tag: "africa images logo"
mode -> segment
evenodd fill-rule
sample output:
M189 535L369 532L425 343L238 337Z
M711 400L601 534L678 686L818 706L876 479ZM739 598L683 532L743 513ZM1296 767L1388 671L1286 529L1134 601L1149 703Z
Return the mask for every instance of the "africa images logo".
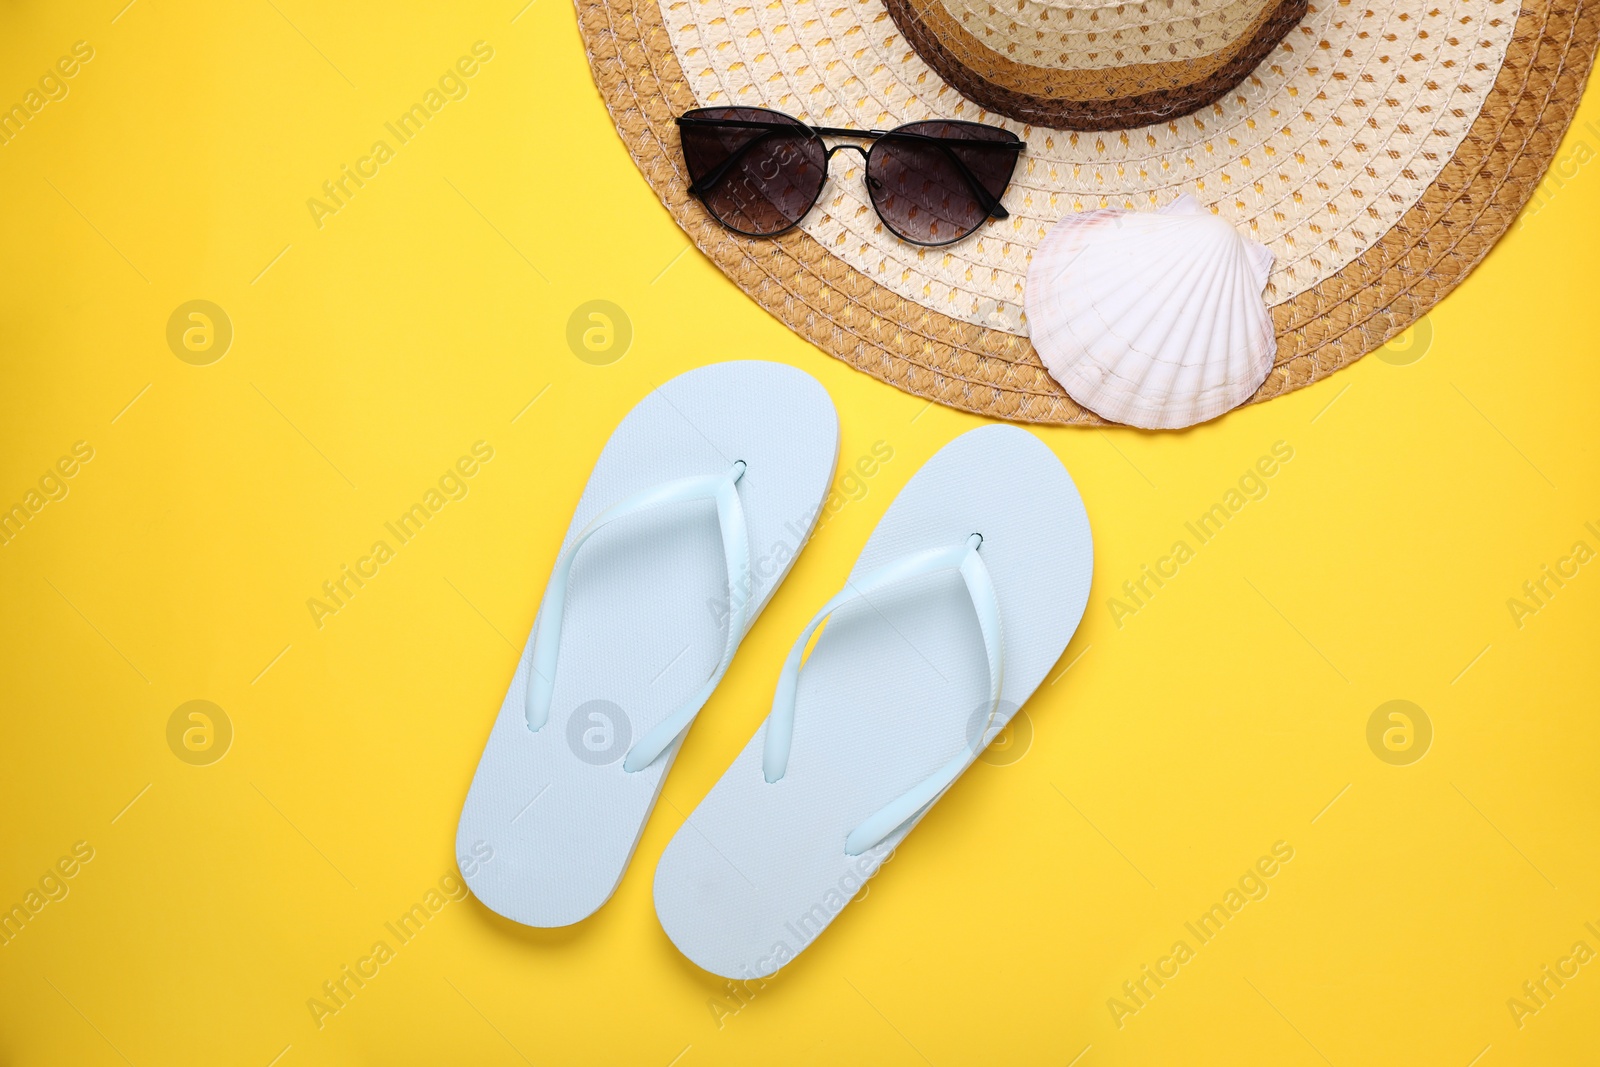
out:
M0 111L0 146L8 145L32 122L36 121L48 104L66 99L70 92L68 80L73 78L80 72L81 68L95 57L95 50L87 41L79 40L73 44L69 54L60 56L38 79L36 88L29 88L18 102Z
M384 523L384 529L392 536L394 544L384 537L374 541L368 553L355 559L353 564L342 564L337 576L322 583L322 596L308 597L306 606L317 629L322 629L327 618L339 614L371 580L378 577L384 565L396 558L399 549L414 540L428 523L436 518L449 502L464 500L470 491L470 481L495 455L492 445L480 439L471 446L471 455L461 455L420 498L393 521Z
M375 140L368 153L357 158L353 164L341 164L338 175L322 184L321 197L308 197L307 206L316 229L323 230L327 218L341 212L365 185L379 176L382 167L396 157L397 147L409 144L450 102L464 100L471 90L468 81L479 73L481 66L494 59L495 51L487 42L480 40L471 45L471 55L463 55L438 78L436 86L430 86L421 97L393 121L383 124L395 143L382 138Z

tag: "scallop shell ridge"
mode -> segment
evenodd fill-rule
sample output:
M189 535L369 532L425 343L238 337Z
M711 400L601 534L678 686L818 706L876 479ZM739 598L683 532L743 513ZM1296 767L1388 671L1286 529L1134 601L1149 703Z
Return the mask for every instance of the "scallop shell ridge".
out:
M1025 309L1033 344L1049 372L1079 404L1110 420L1150 429L1181 428L1211 419L1247 400L1265 380L1277 352L1274 329L1263 295L1273 257L1270 251L1185 196L1155 213L1102 209L1067 215L1051 230L1034 255L1026 283Z

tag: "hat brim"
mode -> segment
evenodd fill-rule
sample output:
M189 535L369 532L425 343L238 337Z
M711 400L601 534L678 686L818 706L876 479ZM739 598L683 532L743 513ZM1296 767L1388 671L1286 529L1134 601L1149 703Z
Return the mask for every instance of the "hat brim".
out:
M699 103L681 67L656 0L576 0L580 29L596 84L629 152L668 210L701 251L758 303L806 339L836 358L914 395L987 416L1034 423L1101 425L1105 421L1075 403L1048 374L1027 338L951 318L891 292L799 230L779 240L744 238L722 228L690 195L673 119ZM1415 204L1367 250L1321 283L1272 308L1279 349L1273 369L1249 403L1267 400L1313 383L1354 362L1408 328L1464 279L1514 221L1553 159L1583 90L1600 35L1600 6L1564 0L1524 3L1493 87L1457 151Z

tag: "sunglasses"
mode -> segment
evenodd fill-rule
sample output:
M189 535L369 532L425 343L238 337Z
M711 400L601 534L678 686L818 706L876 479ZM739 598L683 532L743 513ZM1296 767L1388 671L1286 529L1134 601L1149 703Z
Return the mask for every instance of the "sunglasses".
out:
M862 156L870 201L885 226L904 241L923 246L947 245L971 235L988 219L1010 217L1000 202L1025 144L1008 130L972 122L945 120L915 122L886 131L811 126L780 112L749 106L693 109L676 119L691 183L688 189L725 228L750 237L773 237L794 228L820 198L833 154L851 150ZM825 145L824 137L873 142L865 149L858 144Z

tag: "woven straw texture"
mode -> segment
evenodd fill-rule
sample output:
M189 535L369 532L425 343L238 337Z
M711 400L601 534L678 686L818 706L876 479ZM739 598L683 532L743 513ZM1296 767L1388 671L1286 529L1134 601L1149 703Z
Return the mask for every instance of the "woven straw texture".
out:
M859 167L836 166L828 189L801 228L775 240L744 239L721 228L689 194L673 118L690 108L714 103L769 106L817 123L879 127L938 116L997 121L941 81L900 35L879 0L773 0L764 7L739 6L742 0L648 0L577 0L580 27L596 82L629 151L669 211L703 252L761 305L824 351L910 393L984 415L1040 423L1099 424L1050 378L1028 341L1019 298L1032 250L1062 213L1107 205L1149 210L1187 192L1273 250L1277 262L1267 293L1278 338L1278 359L1252 403L1300 388L1350 364L1406 328L1458 284L1512 222L1550 162L1580 96L1600 31L1596 3L1477 0L1443 10L1400 0L1381 11L1312 3L1304 20L1238 89L1190 118L1117 134L1062 134L1007 122L1030 146L1005 201L1013 215L946 249L914 249L885 234L867 204Z
M968 98L1013 120L1056 129L1087 130L1125 129L1180 118L1222 98L1257 67L1307 11L1307 0L1286 0L1259 8L1251 19L1239 26L1236 7L1183 21L1193 37L1171 40L1172 24L1150 24L1084 33L1047 33L1043 14L1033 26L992 21L997 9L985 3L986 22L970 7L953 11L941 0L885 0L886 9L907 41L941 77ZM1086 23L1101 12L1093 8L1085 19L1071 19L1081 9L1067 8L1066 19Z
M1147 0L1131 4L1107 4L1098 0L1015 0L997 5L987 0L918 0L918 7L937 6L946 11L991 50L1032 66L1065 70L1114 70L1131 64L1196 60L1219 53L1250 36L1276 0Z

